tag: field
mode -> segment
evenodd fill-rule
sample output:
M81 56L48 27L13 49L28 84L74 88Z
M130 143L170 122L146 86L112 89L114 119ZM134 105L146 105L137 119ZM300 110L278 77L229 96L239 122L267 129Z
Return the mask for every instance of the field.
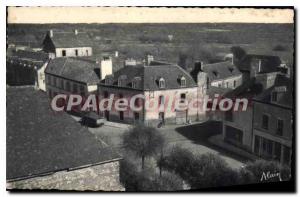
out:
M8 41L13 42L22 43L26 45L41 44L45 34L50 29L57 31L71 31L77 29L88 33L94 44L94 53L98 54L104 51L109 51L118 50L121 56L125 57L142 58L147 53L153 54L155 58L181 64L184 62L188 68L191 68L195 60L211 63L222 60L225 54L230 53L231 46L239 46L246 50L247 53L252 53L270 55L279 55L289 66L293 65L293 58L294 30L293 24L229 24L224 24L41 24L37 25L27 24L8 24L7 29Z

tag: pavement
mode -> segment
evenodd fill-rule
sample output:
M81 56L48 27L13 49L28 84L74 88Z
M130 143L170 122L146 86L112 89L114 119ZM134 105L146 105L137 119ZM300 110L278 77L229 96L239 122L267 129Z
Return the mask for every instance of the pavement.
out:
M242 157L237 154L227 151L209 142L209 139L211 136L220 134L221 130L221 125L219 122L211 121L206 121L208 122L196 123L189 125L167 125L162 128L159 128L158 131L162 133L165 137L167 146L166 151L170 150L173 146L178 145L182 147L186 148L190 150L196 154L213 153L219 155L233 168L239 168L247 162L247 158ZM90 132L96 135L98 139L102 140L106 143L118 149L122 152L122 135L131 127L124 127L124 124L122 127L112 126L107 124L97 128L88 128Z

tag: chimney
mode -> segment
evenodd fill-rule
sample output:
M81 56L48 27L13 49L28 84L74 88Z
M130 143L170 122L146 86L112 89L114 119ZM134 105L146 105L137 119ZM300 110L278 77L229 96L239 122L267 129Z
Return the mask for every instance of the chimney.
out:
M205 64L201 61L196 61L194 65L194 70L198 72L203 71L203 64Z
M149 66L152 61L154 61L154 59L153 55L149 55L149 53L146 57L146 64Z
M51 28L49 31L49 35L52 39L53 35L53 30Z
M78 33L78 30L76 28L74 31L75 35L79 34Z
M257 60L259 61L258 64L258 72L260 73L262 71L261 64L261 59Z
M118 53L119 55L118 51L115 51L115 57L118 57Z

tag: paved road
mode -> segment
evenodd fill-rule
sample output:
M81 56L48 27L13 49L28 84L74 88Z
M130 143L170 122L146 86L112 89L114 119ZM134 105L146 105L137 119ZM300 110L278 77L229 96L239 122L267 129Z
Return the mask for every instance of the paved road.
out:
M210 121L204 123L191 125L179 126L178 125L166 126L163 128L157 129L165 136L167 143L168 149L176 145L186 148L190 150L196 154L211 153L218 154L227 161L230 166L234 168L238 168L244 164L245 159L233 154L226 152L219 148L209 143L207 139L211 136L217 134L221 132L221 126L219 123ZM120 148L122 147L122 135L127 129L115 127L108 126L104 125L104 126L97 128L88 128L91 132L108 144L112 145L113 147Z

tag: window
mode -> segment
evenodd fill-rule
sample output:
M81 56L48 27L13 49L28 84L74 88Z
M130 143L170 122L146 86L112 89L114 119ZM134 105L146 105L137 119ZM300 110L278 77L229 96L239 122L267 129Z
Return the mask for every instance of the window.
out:
M186 81L185 77L181 77L180 81L181 87L186 87Z
M291 155L290 150L290 148L286 146L283 146L283 163L285 164L289 164L290 162Z
M70 91L71 90L70 83L68 80L66 83L66 91Z
M277 102L277 95L278 95L276 91L274 91L273 93L272 91L272 95L271 98L273 102Z
M225 120L228 121L233 122L233 115L232 111L226 111L225 114Z
M73 85L73 93L77 93L78 91L78 86L75 82Z
M159 96L159 105L164 105L164 96L160 95L162 96Z
M62 50L62 55L63 57L66 56L66 50Z
M165 80L162 78L160 78L159 81L159 88L165 88Z
M60 81L60 88L63 89L64 89L64 80L62 78Z
M57 86L56 79L56 77L52 77L52 84L55 88Z
M121 75L118 80L118 86L121 86L119 87L124 86L126 85L126 81L127 77L125 75Z
M90 55L89 54L89 51L87 49L86 51L86 56Z
M139 120L139 113L135 112L134 114L134 118L135 120Z
M234 89L236 86L236 81L234 79L233 84Z
M139 88L139 86L141 78L139 77L135 77L132 83L132 88L136 88L135 89Z
M269 125L269 116L265 114L262 116L262 128L267 130Z
M283 134L283 123L284 125L283 120L279 119L277 121L277 129L276 134L282 136Z
M180 94L180 101L181 103L185 102L186 96L186 95L187 94L184 93Z
M281 157L281 144L277 142L273 143L275 144L274 147L274 159L278 161L280 161Z
M121 111L119 113L119 118L120 120L124 120L124 113L125 112Z
M105 84L110 85L114 84L113 83L113 76L111 75L107 75L105 78Z
M229 88L229 82L226 82L226 88Z
M75 56L78 56L78 49L75 49Z
M85 94L85 89L83 85L81 85L80 88L80 94L83 95Z

